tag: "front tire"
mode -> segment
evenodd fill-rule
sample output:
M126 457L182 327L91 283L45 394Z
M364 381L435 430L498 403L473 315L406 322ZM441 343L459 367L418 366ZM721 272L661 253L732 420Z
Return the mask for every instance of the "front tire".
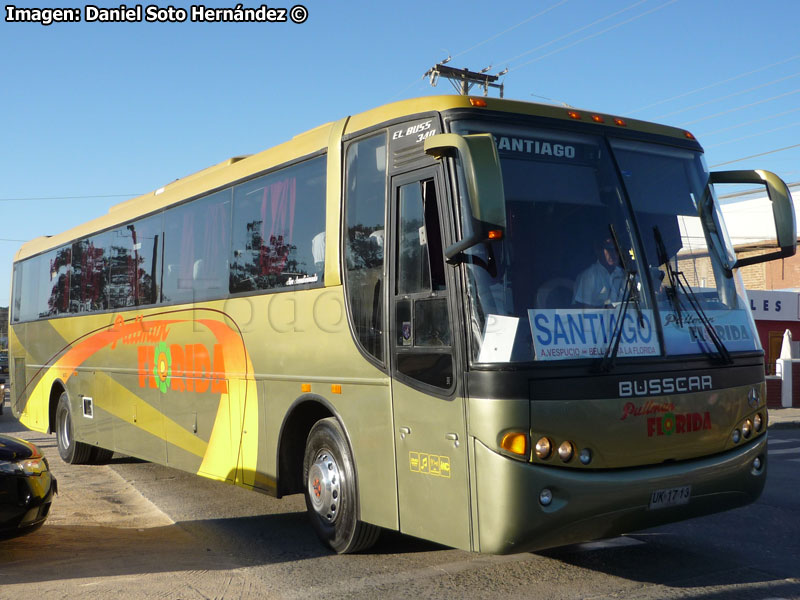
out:
M85 464L89 462L92 454L92 446L75 440L68 394L64 391L60 396L56 411L56 434L59 453L61 457L66 463L73 464Z
M319 420L312 428L307 439L303 468L303 477L306 505L313 527L322 541L337 553L354 553L371 547L378 539L380 528L358 520L359 512L355 469L347 438L335 417Z

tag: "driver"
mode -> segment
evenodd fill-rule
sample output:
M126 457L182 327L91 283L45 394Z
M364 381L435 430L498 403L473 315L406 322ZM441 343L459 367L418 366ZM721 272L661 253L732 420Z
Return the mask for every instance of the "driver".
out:
M619 265L619 257L612 237L607 237L594 243L594 249L597 260L578 275L575 286L572 304L583 307L602 307L621 300L625 282L625 274Z

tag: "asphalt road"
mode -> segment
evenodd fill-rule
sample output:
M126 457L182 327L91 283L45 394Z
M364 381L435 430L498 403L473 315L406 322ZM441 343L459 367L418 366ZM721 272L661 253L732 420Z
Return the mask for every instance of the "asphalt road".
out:
M59 460L54 438L24 431L23 436L38 443L49 457L61 489L46 525L35 534L0 543L0 598L381 598L633 598L752 599L800 598L800 429L770 431L769 477L765 493L756 504L738 510L602 542L510 556L486 556L455 550L388 532L367 555L332 556L318 542L306 520L302 496L275 499L144 462L116 457L110 466L68 466ZM7 412L0 419L0 432L22 430Z

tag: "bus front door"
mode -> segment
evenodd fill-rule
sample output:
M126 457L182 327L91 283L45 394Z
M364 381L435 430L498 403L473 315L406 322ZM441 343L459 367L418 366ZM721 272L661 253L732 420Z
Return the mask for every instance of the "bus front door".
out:
M393 378L393 400L400 527L402 532L463 549L470 549L470 512L464 399L457 391L453 345L452 311L443 256L440 221L436 198L441 187L435 169L429 168L393 179L392 226L395 261L391 261L392 283L390 318Z

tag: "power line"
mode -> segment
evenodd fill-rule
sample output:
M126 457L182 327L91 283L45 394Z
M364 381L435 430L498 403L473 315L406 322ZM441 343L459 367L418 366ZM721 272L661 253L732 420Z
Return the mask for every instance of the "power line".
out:
M564 35L525 52L512 58L498 61L498 64L506 64L553 44L591 27L599 23L614 17L635 7L649 0L638 0L638 1L625 8L605 16L584 26L574 30Z
M792 90L792 91L744 105L730 109L691 121L686 122L681 124L681 126L686 127L693 124L741 110L769 102L778 99L799 93L800 93L800 88Z
M800 71L791 75L774 80L748 89L723 96L697 104L675 111L654 117L654 120L659 120L697 108L720 101L724 100L773 85L782 82L800 75Z
M125 197L130 198L142 195L137 193L138 194L119 194L107 195L85 196L69 196L47 197L31 197L9 198L0 198L0 202L34 201L53 200L91 199Z
M775 153L795 148L800 147L800 144L795 144L793 145L776 149L769 151L741 158L716 164L711 166L711 168L714 168L734 163Z
M741 123L731 126L704 133L696 134L696 137L704 139L713 135L754 124L784 116L796 112L800 111L800 106L783 112Z
M595 33L584 37L572 43L519 65L509 70L509 72L523 67L548 57L575 46L585 41L601 35L636 20L653 13L665 7L678 1L679 0L670 0L655 8Z
M544 10L531 16L517 24L498 33L474 45L467 49L449 57L448 57L447 63L453 58L461 56L476 48L505 34L529 22L534 19L539 17L568 2L570 0L560 0L560 1ZM421 80L415 80L391 98L396 98L404 94L410 89L419 84ZM424 75L422 79L426 78Z
M736 80L792 61L800 58L799 54L775 63L774 63L722 80L707 85L669 98L663 99L659 101L634 110L626 111L625 114L631 115L656 106L678 99Z
M547 13L569 1L570 0L561 0L555 4L526 19L507 29L484 40L461 52L454 55L453 58L461 56L478 47L496 39L501 36Z
M718 143L710 146L707 146L706 149L717 147L731 143L737 142L759 136L777 132L782 131L786 129L800 125L800 121L769 130L767 130L748 135Z

